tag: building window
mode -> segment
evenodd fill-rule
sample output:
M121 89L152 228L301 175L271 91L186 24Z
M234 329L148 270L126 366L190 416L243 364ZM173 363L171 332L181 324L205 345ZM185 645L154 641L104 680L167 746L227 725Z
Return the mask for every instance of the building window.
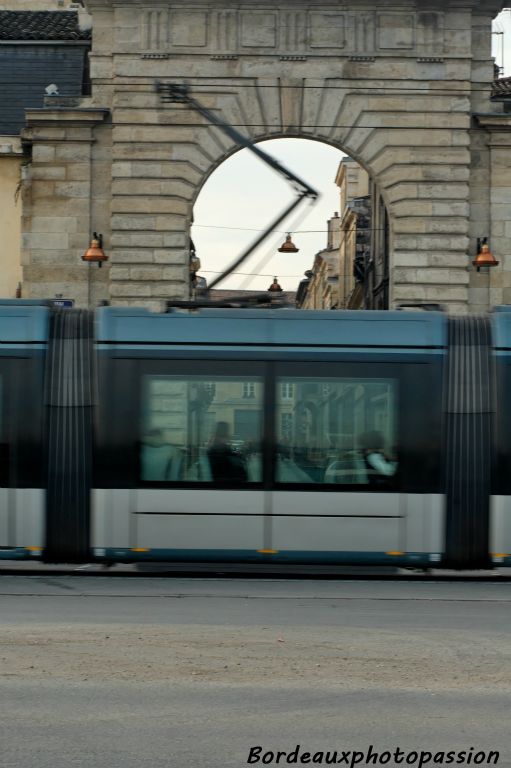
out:
M281 400L293 400L294 387L292 383L288 382L281 382Z
M242 394L243 398L255 398L255 383L251 382L244 382L242 386Z

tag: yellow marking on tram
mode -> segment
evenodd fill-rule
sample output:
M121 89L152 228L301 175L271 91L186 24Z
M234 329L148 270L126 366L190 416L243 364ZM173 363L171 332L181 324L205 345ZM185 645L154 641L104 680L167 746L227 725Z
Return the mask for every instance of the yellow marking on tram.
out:
M42 551L43 548L38 546L28 546L25 548L29 551Z
M280 551L279 550L271 549L261 549L256 551L259 553L264 554L276 554Z
M131 551L136 552L149 552L150 550L150 548L131 548Z
M509 556L508 554L504 553L491 553L493 558L504 558Z
M389 551L384 554L391 556L398 556L403 555L406 553L399 551Z

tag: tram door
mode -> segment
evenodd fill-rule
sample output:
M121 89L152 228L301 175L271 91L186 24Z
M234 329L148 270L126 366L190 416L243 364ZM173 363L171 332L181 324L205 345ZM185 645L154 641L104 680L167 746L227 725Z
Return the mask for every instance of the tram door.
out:
M355 362L283 363L275 367L275 483L272 501L273 518L269 546L292 557L333 562L379 563L392 562L396 555L416 561L431 550L437 555L441 546L443 502L440 486L441 381L429 365L412 365L363 360ZM426 413L420 401L428 396L431 409Z
M231 361L146 360L131 361L133 378L126 370L125 381L136 380L138 384L123 403L110 403L116 415L111 434L103 433L104 441L114 440L130 467L131 491L125 486L125 502L116 506L117 523L110 527L100 519L109 517L108 504L96 498L95 548L127 548L154 557L175 560L243 559L261 550L264 544L263 440L265 403L264 366L258 363ZM119 472L117 488L127 475ZM125 445L132 445L128 456ZM139 415L134 423L133 413Z

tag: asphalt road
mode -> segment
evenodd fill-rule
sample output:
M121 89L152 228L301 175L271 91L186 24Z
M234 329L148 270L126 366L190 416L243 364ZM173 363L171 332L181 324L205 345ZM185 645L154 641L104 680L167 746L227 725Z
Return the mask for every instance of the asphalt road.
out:
M499 766L511 766L509 699L511 691L511 583L318 581L122 578L43 576L0 576L0 764L2 768L182 767L235 768L246 765L252 747L262 746L259 755L281 752L313 755L356 750L396 751L499 751Z

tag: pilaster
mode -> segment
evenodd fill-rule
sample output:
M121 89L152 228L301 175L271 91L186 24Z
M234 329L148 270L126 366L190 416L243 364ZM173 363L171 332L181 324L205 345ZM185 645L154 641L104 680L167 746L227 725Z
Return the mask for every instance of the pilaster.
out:
M99 196L108 201L109 191L104 169L93 167L93 155L97 131L104 126L109 110L92 108L60 108L27 109L23 141L31 146L32 157L24 187L24 196L22 250L23 294L25 298L51 298L58 295L74 299L77 306L88 307L107 297L108 267L100 269L82 262L82 255L87 248L93 230L101 230L105 237L105 249L109 249L109 215L98 220L92 216Z
M491 115L477 115L477 122L486 133L489 156L489 207L488 232L481 231L481 236L488 236L491 251L500 264L496 267L492 267L487 280L489 306L511 303L511 113Z

